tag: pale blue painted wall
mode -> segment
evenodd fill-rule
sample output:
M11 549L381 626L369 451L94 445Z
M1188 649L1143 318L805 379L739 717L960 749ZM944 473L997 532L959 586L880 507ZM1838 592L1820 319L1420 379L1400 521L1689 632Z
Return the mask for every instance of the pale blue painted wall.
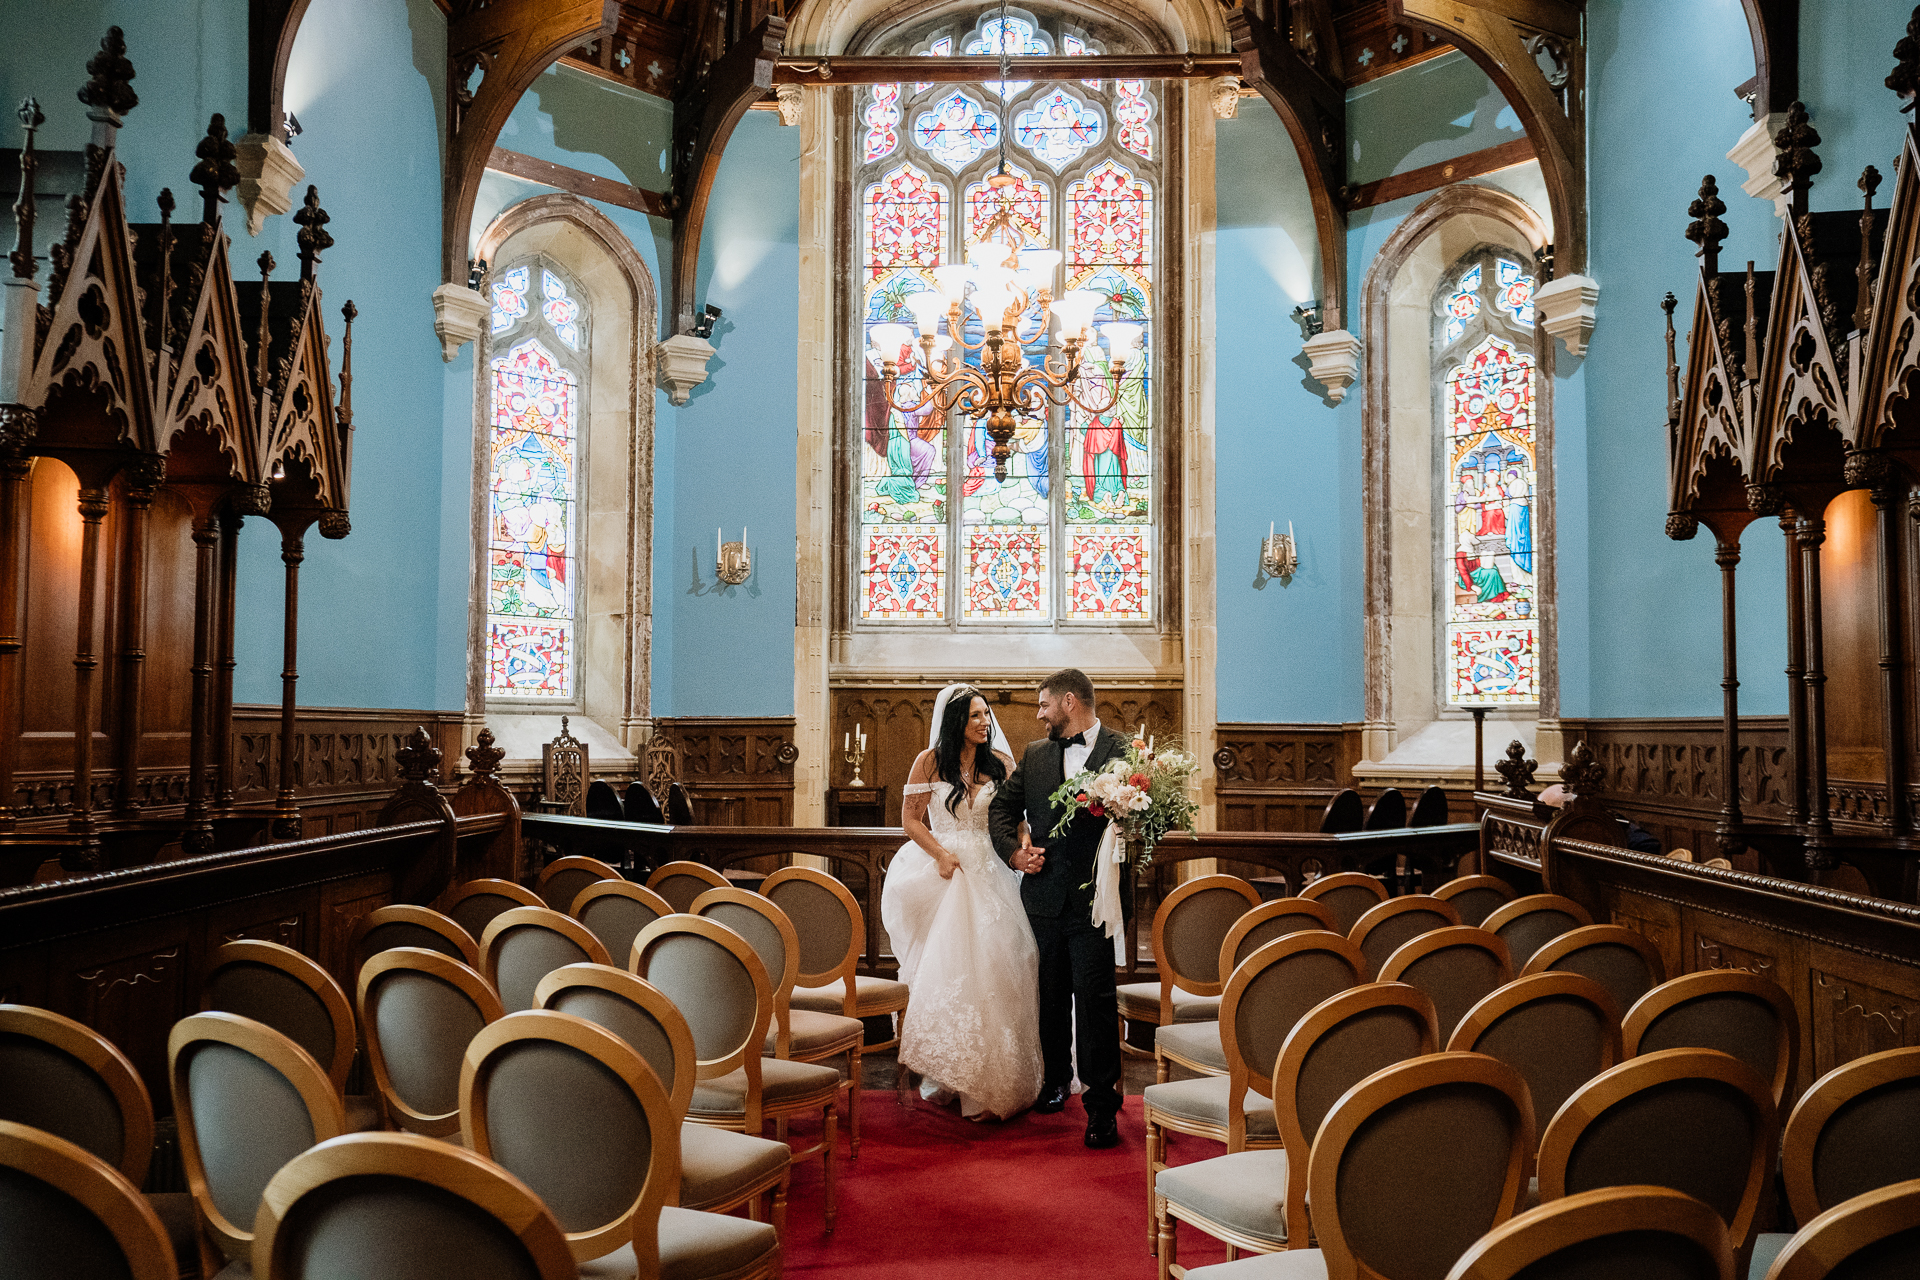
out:
M1355 186L1524 138L1525 134L1518 117L1486 75L1463 54L1453 52L1359 86L1347 98L1348 159L1347 180Z

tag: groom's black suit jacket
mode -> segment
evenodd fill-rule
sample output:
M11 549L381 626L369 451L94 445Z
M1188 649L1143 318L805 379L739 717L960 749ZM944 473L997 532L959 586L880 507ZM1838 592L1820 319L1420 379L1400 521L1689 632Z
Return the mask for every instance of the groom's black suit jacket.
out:
M990 806L989 827L995 851L1009 866L1019 846L1018 823L1028 821L1033 844L1044 848L1045 864L1040 872L1021 877L1022 902L1030 917L1056 918L1072 909L1084 918L1091 908L1095 853L1108 821L1079 812L1062 836L1051 834L1066 808L1053 806L1050 798L1065 780L1064 743L1050 738L1030 743L1011 777L996 790ZM1095 772L1127 747L1125 737L1103 726L1091 748L1085 768ZM1131 868L1122 878L1122 906L1132 907Z

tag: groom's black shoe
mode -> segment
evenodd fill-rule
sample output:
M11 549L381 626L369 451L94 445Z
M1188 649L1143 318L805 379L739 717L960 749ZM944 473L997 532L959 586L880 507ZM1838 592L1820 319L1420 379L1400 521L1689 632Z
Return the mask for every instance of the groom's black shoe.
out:
M1053 1114L1064 1110L1068 1096L1068 1088L1064 1085L1045 1085L1038 1098L1031 1109L1038 1114Z
M1109 1114L1097 1114L1089 1117L1085 1137L1085 1145L1092 1149L1103 1149L1117 1146L1120 1142L1115 1115Z

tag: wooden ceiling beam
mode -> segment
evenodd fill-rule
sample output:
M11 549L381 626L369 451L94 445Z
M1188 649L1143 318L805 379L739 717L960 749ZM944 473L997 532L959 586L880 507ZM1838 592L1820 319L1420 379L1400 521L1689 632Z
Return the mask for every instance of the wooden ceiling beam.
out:
M1752 40L1756 72L1754 80L1754 113L1756 120L1774 114L1784 115L1799 95L1798 74L1799 0L1742 0Z
M775 63L773 83L818 86L911 82L958 83L998 81L1001 77L1000 61L993 57L947 57L893 56L815 57L781 56ZM1009 58L1012 79L1031 81L1126 79L1176 80L1203 79L1240 74L1242 58L1231 53L1067 56L1026 56Z
M273 135L283 124L285 80L296 33L312 0L250 0L248 31L249 56L248 133Z

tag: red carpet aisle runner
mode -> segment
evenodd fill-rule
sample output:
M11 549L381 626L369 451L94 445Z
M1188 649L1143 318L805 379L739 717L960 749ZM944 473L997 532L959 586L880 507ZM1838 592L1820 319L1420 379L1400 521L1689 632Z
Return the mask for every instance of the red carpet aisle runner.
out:
M917 1100L903 1109L892 1092L869 1091L864 1095L860 1159L848 1162L842 1137L836 1232L830 1237L820 1232L822 1183L818 1161L806 1161L795 1168L784 1251L784 1274L851 1280L910 1277L918 1280L1152 1280L1156 1264L1148 1251L1144 1135L1139 1097L1127 1097L1119 1125L1123 1143L1110 1151L1090 1151L1083 1146L1084 1113L1076 1097L1062 1113L1045 1117L1027 1114L1005 1124L976 1124ZM1190 1227L1182 1227L1180 1261L1189 1266L1225 1260L1224 1246ZM1224 1153L1220 1144L1178 1136L1171 1153L1176 1164Z

